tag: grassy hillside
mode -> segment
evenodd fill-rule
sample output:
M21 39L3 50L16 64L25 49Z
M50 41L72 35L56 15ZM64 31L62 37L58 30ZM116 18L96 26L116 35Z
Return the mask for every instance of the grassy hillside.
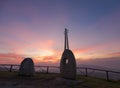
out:
M86 83L82 85L85 86L83 85L87 86L87 88L120 88L120 81L107 81L104 79L97 78L93 77L89 77L79 76L76 78L79 80L84 80L85 82ZM78 88L80 88L79 86Z
M92 77L88 77L80 76L78 75L76 78L77 81L81 81L81 82L75 85L67 85L64 83L56 80L56 78L59 78L59 74L48 74L38 73L34 75L36 76L32 77L21 77L16 74L18 73L12 72L0 72L0 88L120 88L120 81L105 81L107 80Z

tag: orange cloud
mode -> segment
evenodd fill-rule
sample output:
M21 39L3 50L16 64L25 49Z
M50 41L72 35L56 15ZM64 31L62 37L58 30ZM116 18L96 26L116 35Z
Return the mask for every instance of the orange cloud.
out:
M8 49L10 48L10 51L7 51L11 53L24 54L29 54L29 55L36 52L46 52L46 50L52 50L53 47L55 42L53 41L55 40L49 39L45 40L43 36L42 38L43 35L39 35L37 32L30 30L28 26L23 24L24 23L19 22L15 22L17 23L14 23L8 26L9 27L1 28L4 30L0 30L0 32L6 35L9 35L5 37L3 37L2 42L3 43L5 44L0 46L3 46ZM11 37L8 37L9 36Z
M75 49L73 51L75 54L76 58L88 58L86 59L93 58L97 58L102 57L102 58L110 56L110 57L113 56L118 56L119 54L119 52L115 53L110 53L110 52L115 50L119 51L120 49L119 47L118 49L118 44L116 42L108 41L110 42L101 43L103 44L96 45L92 46L94 45L87 47Z
M115 52L107 54L109 56L116 57L120 57L120 52Z
M102 44L100 45L96 45L87 47L75 49L73 51L76 53L87 53L95 51L100 50L106 47L106 44Z
M46 62L52 62L52 63L57 61L56 57L51 56L47 56L42 59L42 60Z
M36 56L38 57L34 57L34 62L37 63L41 62L42 63L54 63L58 62L58 58L54 56Z
M0 64L20 64L24 57L23 55L20 55L9 53L5 54L0 54Z

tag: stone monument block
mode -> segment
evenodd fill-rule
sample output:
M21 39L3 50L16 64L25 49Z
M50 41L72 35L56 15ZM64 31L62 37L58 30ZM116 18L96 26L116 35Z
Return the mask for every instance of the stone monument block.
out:
M75 79L76 77L76 63L74 55L71 50L68 49L64 50L64 51L61 58L60 67L61 76L64 78L69 79Z
M21 63L19 70L19 75L22 76L33 76L35 72L34 65L34 63L32 59L30 58L25 58Z

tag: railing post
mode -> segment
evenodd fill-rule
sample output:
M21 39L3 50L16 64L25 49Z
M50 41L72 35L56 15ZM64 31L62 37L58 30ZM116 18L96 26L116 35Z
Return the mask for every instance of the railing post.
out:
M108 72L110 71L106 71L106 80L109 81L109 73Z
M47 72L46 72L48 75L49 71L49 66L47 66Z
M9 73L10 71L11 73L13 65L10 65Z
M88 72L86 67L85 69L85 74L86 78L88 76Z

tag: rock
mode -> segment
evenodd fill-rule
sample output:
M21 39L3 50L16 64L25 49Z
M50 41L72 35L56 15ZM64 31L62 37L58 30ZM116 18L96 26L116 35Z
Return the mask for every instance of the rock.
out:
M25 58L21 63L19 70L19 75L22 76L33 76L35 72L34 65L34 63L32 59L30 58Z
M76 63L74 55L71 50L67 49L65 49L62 55L61 61L60 64L60 72L62 77L68 79L75 79L76 77Z

